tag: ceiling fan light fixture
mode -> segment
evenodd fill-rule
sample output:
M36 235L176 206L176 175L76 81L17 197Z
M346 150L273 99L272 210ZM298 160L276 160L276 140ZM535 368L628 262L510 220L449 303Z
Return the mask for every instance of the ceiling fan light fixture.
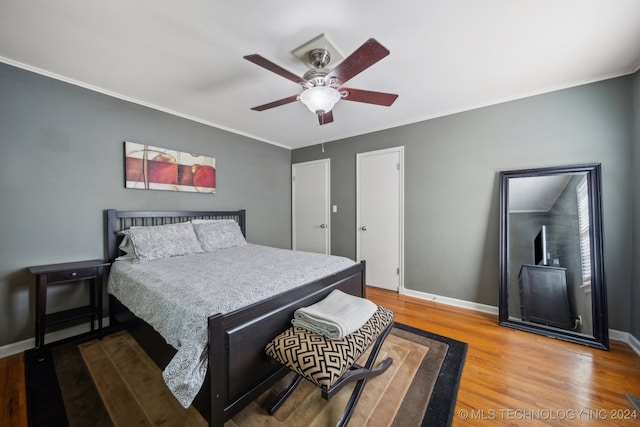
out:
M341 98L340 92L335 88L328 86L314 86L303 91L299 98L302 103L312 112L315 114L323 114L329 112Z
M332 109L342 97L351 102L358 102L390 107L399 95L360 89L351 89L341 86L349 80L385 57L391 52L374 39L370 38L345 59L340 62L331 70L324 68L334 57L334 51L329 52L329 48L326 43L320 43L320 37L292 52L298 58L308 63L311 68L301 77L287 70L258 54L246 55L245 59L303 87L302 93L250 108L256 111L262 111L294 102L299 100L313 113L317 116L319 126L334 122ZM337 59L341 56L338 51Z

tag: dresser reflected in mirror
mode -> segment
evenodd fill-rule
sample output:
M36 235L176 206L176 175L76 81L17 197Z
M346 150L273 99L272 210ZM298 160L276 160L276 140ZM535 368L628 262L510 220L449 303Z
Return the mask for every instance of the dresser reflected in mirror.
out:
M604 349L609 348L602 233L601 184L601 164L583 165L507 171L500 172L500 292L499 315L501 325Z

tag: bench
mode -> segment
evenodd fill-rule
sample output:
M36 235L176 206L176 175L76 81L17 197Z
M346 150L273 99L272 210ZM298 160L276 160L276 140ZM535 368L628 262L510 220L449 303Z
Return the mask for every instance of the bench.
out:
M393 363L390 356L374 367L374 365L383 342L393 326L393 312L379 305L376 312L361 328L339 340L334 340L299 327L290 327L267 344L265 350L268 355L297 374L293 381L276 399L267 412L272 416L293 392L304 378L319 387L323 398L327 401L349 382L358 381L337 426L345 426L353 414L367 379L380 375ZM372 350L364 366L358 365L357 360L373 345Z

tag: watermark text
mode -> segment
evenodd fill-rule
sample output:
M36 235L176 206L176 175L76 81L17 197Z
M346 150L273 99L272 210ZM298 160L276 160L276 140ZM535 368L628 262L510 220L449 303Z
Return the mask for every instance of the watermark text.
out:
M487 409L460 409L457 414L460 419L467 420L503 420L516 421L545 420L637 420L640 416L637 410L633 409L614 409L580 408L539 409L507 408L500 409L491 408Z

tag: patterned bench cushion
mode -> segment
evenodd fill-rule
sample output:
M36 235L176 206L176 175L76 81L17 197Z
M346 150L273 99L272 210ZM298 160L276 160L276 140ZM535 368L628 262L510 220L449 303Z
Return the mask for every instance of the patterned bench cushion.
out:
M271 357L324 389L328 389L347 371L378 337L383 330L393 321L394 316L393 312L384 307L378 306L377 311L361 328L340 340L334 340L298 327L291 327L279 335L266 346L266 353Z

